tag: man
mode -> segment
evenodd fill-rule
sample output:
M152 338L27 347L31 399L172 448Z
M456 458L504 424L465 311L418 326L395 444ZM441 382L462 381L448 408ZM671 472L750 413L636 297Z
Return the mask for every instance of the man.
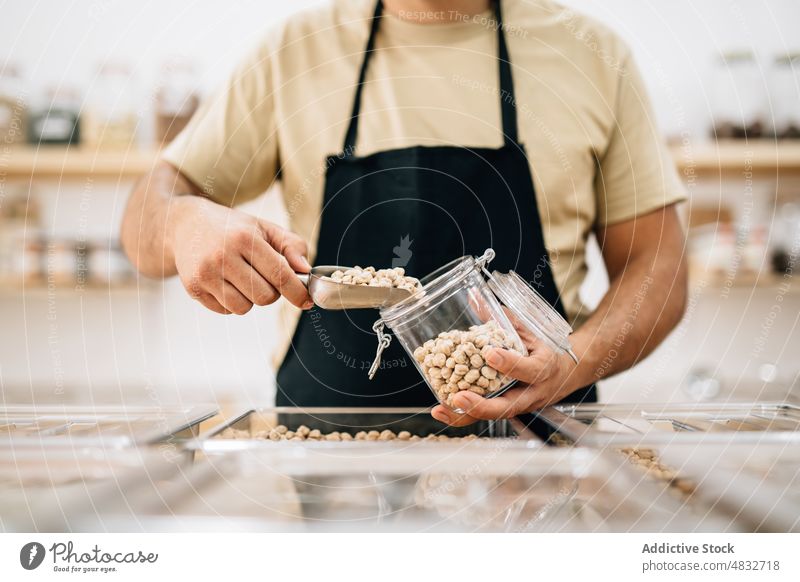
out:
M336 2L293 17L273 29L237 69L227 86L207 101L181 136L165 151L161 163L135 188L124 218L122 240L129 257L145 276L179 275L189 294L216 313L239 313L286 298L282 350L276 355L278 404L303 406L428 405L435 401L397 341L383 355L384 367L373 383L365 377L375 349L374 310L325 312L315 308L295 272L308 272L310 263L386 267L402 263L410 274L421 277L460 255L479 255L490 246L498 253L492 269L517 271L578 328L571 339L580 364L529 339L529 357L495 349L488 363L521 381L502 396L489 400L465 391L454 400L462 414L440 405L431 412L436 419L454 425L521 414L558 401L596 400L595 381L629 367L652 351L679 321L685 304L684 238L675 207L684 195L656 131L643 86L628 48L609 30L548 0L363 0ZM591 316L581 307L577 292L586 273L585 248L592 231L598 236L612 287ZM257 196L278 181L292 222L289 231L232 208Z

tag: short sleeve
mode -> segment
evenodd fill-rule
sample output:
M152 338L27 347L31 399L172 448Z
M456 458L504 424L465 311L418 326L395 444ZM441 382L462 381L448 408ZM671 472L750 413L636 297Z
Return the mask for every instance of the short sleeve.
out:
M630 54L625 65L620 68L617 94L614 106L615 122L606 150L599 155L595 187L597 195L597 220L600 225L608 225L628 220L686 199L685 191L678 177L674 163L660 133L640 74Z
M237 67L225 86L205 100L185 129L163 152L162 158L178 169L214 201L231 206L251 200L264 192L276 178L278 164L277 157L278 149L273 95L268 50L264 46L252 51Z

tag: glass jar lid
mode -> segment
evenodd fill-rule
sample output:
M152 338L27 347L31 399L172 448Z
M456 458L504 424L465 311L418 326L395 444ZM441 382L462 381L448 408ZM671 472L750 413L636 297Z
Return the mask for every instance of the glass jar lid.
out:
M568 322L526 281L512 269L506 274L494 271L490 274L486 272L489 286L493 292L513 313L527 328L554 350L568 353L571 357L577 361L568 337L574 331Z

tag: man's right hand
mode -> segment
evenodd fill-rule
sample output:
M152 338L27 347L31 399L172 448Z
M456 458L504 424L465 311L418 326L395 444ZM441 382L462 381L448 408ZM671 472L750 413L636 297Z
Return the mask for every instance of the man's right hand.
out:
M311 268L306 258L307 246L301 238L275 224L262 220L243 212L220 205L199 196L187 195L173 198L170 205L166 241L181 280L188 293L210 310L223 314L245 314L255 305L263 306L273 303L282 295L294 305L306 309L313 305L306 287L294 272L307 273Z

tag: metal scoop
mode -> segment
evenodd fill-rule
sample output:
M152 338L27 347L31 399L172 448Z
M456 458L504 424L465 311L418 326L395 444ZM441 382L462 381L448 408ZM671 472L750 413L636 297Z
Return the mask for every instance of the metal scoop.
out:
M299 279L307 286L311 298L318 307L328 310L361 309L366 308L377 308L396 303L412 295L408 290L391 287L382 287L350 284L333 281L330 277L334 271L339 270L345 271L351 267L331 266L314 266L309 274L298 274Z

